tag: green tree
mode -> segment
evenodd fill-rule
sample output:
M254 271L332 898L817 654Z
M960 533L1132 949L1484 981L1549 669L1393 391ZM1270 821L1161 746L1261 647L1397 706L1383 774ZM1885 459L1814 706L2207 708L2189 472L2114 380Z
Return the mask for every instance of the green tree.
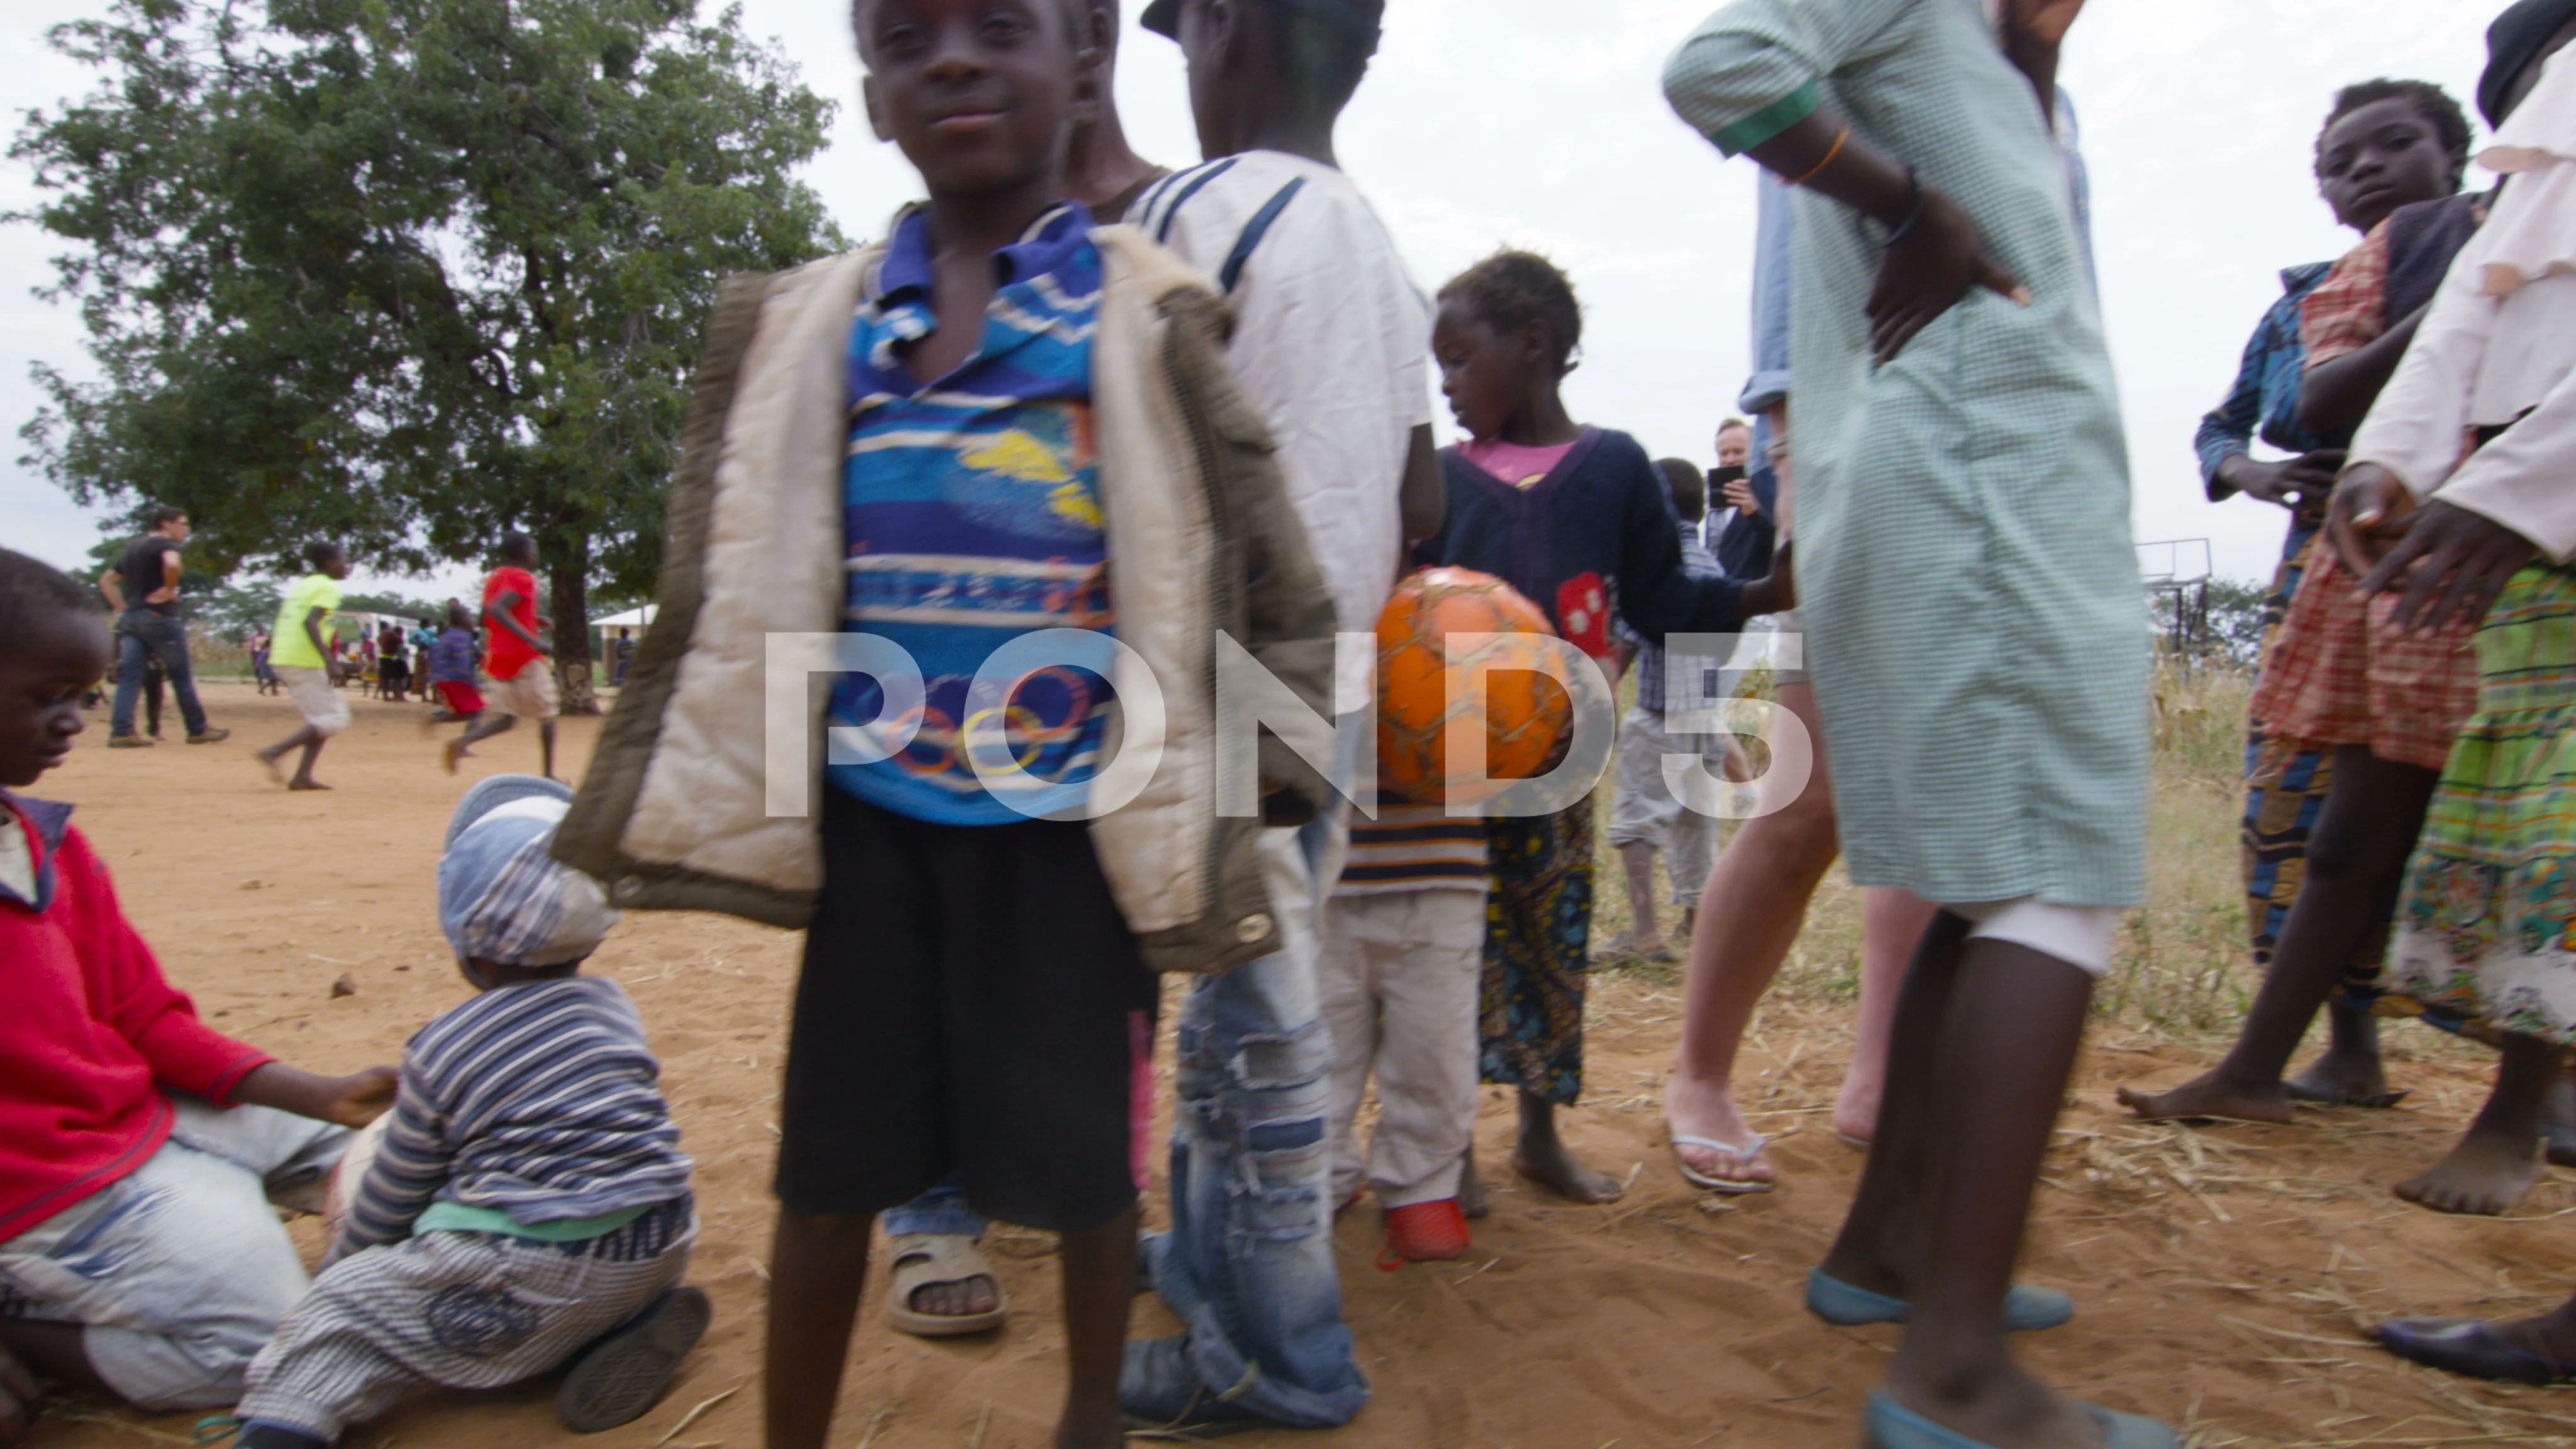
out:
M832 106L803 87L782 56L745 38L735 9L702 24L692 0L271 0L264 13L171 0L118 0L105 17L57 26L49 43L105 73L99 90L56 114L30 113L12 148L50 195L28 218L69 243L47 295L78 301L100 377L91 383L39 366L49 405L22 431L37 465L84 503L184 506L201 532L190 561L213 581L244 565L284 574L304 541L335 537L362 563L397 572L483 557L511 527L538 539L567 707L591 707L588 594L649 595L658 569L664 498L701 326L723 273L789 267L844 245L816 196L791 173L820 148Z

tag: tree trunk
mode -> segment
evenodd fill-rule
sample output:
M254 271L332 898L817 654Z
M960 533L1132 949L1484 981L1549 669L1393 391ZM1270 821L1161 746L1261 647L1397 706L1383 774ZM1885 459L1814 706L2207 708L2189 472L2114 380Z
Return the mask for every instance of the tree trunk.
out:
M587 620L587 578L590 548L587 534L558 535L550 541L551 603L555 665L561 696L561 710L564 715L599 714L590 632Z

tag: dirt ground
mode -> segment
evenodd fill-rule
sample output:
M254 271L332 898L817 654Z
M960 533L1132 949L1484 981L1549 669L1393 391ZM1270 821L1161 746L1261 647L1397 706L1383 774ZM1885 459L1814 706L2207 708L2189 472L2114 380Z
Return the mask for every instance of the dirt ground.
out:
M2415 1095L2394 1112L2314 1112L2293 1128L2140 1128L2111 1103L2118 1082L2172 1083L2206 1060L2206 1047L2103 1027L2083 1064L2038 1208L2027 1273L2079 1297L2075 1324L2024 1342L2037 1371L2084 1396L2186 1425L2201 1446L2576 1444L2576 1395L2455 1382L2386 1357L2356 1330L2400 1313L2528 1312L2556 1302L2576 1278L2576 1176L2556 1171L2508 1220L2447 1219L2398 1203L2384 1186L2438 1155L2484 1094L2486 1057L2404 1025L2390 1029L2396 1075ZM1861 1162L1825 1117L1848 1047L1847 1023L1821 1005L1784 1005L1762 1020L1748 1055L1784 1182L1774 1195L1722 1203L1688 1189L1672 1171L1657 1098L1677 1029L1677 987L1611 974L1596 989L1588 1093L1569 1130L1588 1160L1634 1179L1626 1202L1577 1208L1497 1177L1496 1210L1462 1261L1378 1272L1374 1207L1346 1212L1336 1231L1346 1303L1377 1397L1353 1426L1331 1434L1246 1434L1236 1444L1469 1449L1852 1445L1861 1404L1895 1331L1827 1329L1801 1311L1801 1282L1842 1213ZM289 795L267 781L250 750L293 727L284 703L219 683L206 696L230 743L110 754L101 725L35 794L71 800L170 974L222 1028L311 1068L336 1071L395 1060L408 1033L465 994L435 927L433 868L441 827L464 782L441 774L419 709L365 701L319 770L333 794ZM600 1449L756 1444L773 1109L798 938L726 918L630 915L591 968L626 984L653 1030L706 1219L692 1277L715 1296L716 1324L665 1403L640 1423L593 1439ZM1047 1442L1062 1361L1049 1240L1004 1229L991 1242L1016 1314L1001 1333L932 1345L894 1334L868 1304L833 1441L841 1449L1036 1449ZM507 1449L564 1442L543 1383L497 1394L423 1394L347 1440L359 1449ZM49 1449L185 1442L196 1415L143 1417L94 1399L57 1399L31 1443ZM525 730L489 743L467 772L535 768L536 740ZM1509 1105L1490 1091L1477 1141L1488 1165L1508 1160ZM581 770L596 722L567 723L564 769ZM1138 1302L1135 1335L1177 1331L1151 1299Z

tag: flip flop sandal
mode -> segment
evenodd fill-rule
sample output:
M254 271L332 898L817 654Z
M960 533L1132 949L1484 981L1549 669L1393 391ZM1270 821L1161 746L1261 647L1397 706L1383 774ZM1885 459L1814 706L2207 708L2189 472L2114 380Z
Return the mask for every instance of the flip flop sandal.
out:
M1810 1271L1805 1302L1811 1314L1832 1325L1850 1327L1886 1323L1905 1323L1910 1317L1911 1303L1840 1281L1818 1268ZM2056 1328L2072 1320L2076 1312L2072 1298L2063 1292L2037 1285L2015 1284L2008 1289L2004 1304L2004 1329L2009 1332L2033 1332Z
M1746 1167L1765 1150L1769 1139L1756 1133L1747 1144L1733 1145L1702 1137L1676 1134L1672 1139L1676 1163L1685 1181L1703 1190L1730 1195L1746 1195L1772 1192L1775 1184L1769 1181L1727 1177L1698 1170L1680 1155L1679 1148L1690 1147L1731 1155Z
M583 1350L571 1367L556 1397L558 1413L565 1425L576 1433L595 1433L629 1423L649 1412L664 1394L681 1362L702 1338L711 1320L711 1303L702 1289L682 1286L660 1295L644 1312Z
M1858 1137L1852 1134L1837 1129L1835 1135L1838 1141L1850 1148L1865 1153L1869 1152L1871 1145L1870 1140Z
M954 1234L903 1234L889 1237L888 1252L890 1288L884 1311L887 1321L899 1331L921 1338L956 1337L988 1331L1006 1322L1009 1304L996 1272L971 1237ZM961 1284L980 1275L994 1283L996 1306L985 1313L966 1315L940 1315L921 1312L911 1307L916 1290L936 1284Z
M2403 1358L2464 1376L2536 1386L2549 1386L2576 1381L2576 1364L2561 1362L2511 1343L2495 1333L2490 1321L2415 1317L2380 1323L2375 1333L2383 1347Z
M1903 1407L1882 1391L1874 1391L1869 1397L1865 1419L1869 1449L1991 1449L1985 1445ZM2082 1406L2103 1429L2104 1449L2180 1449L2181 1442L2172 1429L2151 1418L2113 1411L2087 1402Z

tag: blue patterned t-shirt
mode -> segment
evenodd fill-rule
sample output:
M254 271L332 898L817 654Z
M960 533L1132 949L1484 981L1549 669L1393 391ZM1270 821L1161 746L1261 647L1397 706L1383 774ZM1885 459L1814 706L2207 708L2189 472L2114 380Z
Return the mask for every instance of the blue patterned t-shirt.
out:
M937 824L1000 825L1083 802L1108 716L1112 617L1092 428L1091 363L1102 269L1085 209L1067 202L993 257L997 287L976 353L925 387L896 349L935 330L930 218L918 209L899 221L873 291L855 323L847 364L851 415L844 518L848 587L843 629L899 644L917 665L926 686L913 739L888 759L828 765L834 786L888 810ZM885 717L886 692L872 675L846 674L836 679L830 713L845 750L856 727L881 756L914 714ZM994 651L1038 630L1079 631L1040 660L995 670L1026 682L973 682ZM981 773L969 755L969 724L982 726Z

